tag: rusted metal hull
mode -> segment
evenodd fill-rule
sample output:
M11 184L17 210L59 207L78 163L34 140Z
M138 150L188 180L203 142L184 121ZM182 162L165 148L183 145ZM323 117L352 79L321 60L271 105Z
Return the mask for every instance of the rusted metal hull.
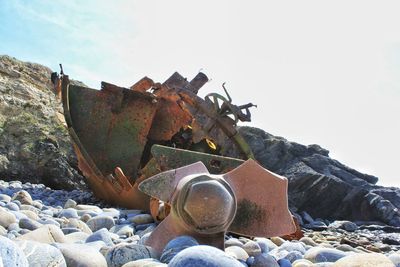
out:
M163 84L156 83L146 77L128 89L103 82L101 90L97 90L70 84L67 75L62 76L61 91L65 118L78 160L79 167L96 196L110 203L129 208L149 210L149 198L138 190L139 182L163 170L175 168L200 160L205 162L212 172L219 173L228 170L223 158L213 158L204 154L192 154L188 152L155 147L151 150L153 144L164 144L170 146L176 146L188 150L198 149L198 144L206 140L216 147L212 148L206 147L206 151L212 152L213 149L222 148L218 153L222 155L235 155L243 158L252 157L250 148L237 133L234 122L227 117L220 116L212 106L196 95L197 91L209 79L200 72L190 83L176 72ZM54 86L60 86L58 79Z

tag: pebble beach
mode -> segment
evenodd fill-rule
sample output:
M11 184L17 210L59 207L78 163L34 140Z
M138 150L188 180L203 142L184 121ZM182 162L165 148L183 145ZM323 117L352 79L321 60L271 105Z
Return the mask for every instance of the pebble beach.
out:
M176 267L191 266L212 266L231 267L240 266L291 267L332 266L336 267L353 266L400 266L400 229L375 224L361 225L357 222L341 221L330 222L311 218L308 214L294 214L302 220L304 237L299 240L285 240L279 237L266 238L262 237L250 238L226 235L225 251L209 246L201 245L191 236L181 236L170 241L165 247L161 255L157 255L152 248L144 245L146 239L157 225L153 220L152 216L139 210L129 210L112 207L98 200L89 192L77 190L70 191L54 190L41 184L22 183L18 181L5 182L0 180L0 266L8 267L15 266L74 266L145 267L168 266Z

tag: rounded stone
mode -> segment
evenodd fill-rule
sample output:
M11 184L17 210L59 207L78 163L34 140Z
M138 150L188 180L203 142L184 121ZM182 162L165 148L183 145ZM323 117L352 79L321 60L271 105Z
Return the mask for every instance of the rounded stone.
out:
M183 209L193 221L196 228L204 229L226 225L232 218L235 211L235 199L227 189L220 182L213 180L209 180L207 181L195 182L188 190L184 203Z
M134 229L133 225L125 224L127 225L117 225L113 226L110 230L110 232L114 233L120 236L130 237L131 236L135 233L135 227Z
M3 236L7 234L7 230L2 226L0 224L0 235ZM17 223L14 223L9 225L15 225L16 224L18 227L18 224Z
M57 243L53 245L58 248L62 253L68 266L93 267L91 266L102 267L107 267L107 263L105 259L101 253L95 249L89 246L82 244L65 244Z
M295 250L290 252L282 259L288 260L289 262L293 262L299 259L302 259L303 258L303 254L298 251Z
M75 208L77 205L76 201L72 200L73 199L69 199L65 202L64 207L64 209L71 208Z
M41 227L43 225L39 223L38 222L33 220L29 218L23 218L19 220L19 227L23 229L27 229L33 231L31 230L35 230Z
M280 267L292 267L292 265L290 261L286 259L281 259L276 262L278 263Z
M69 228L71 228L70 227L79 229L79 230L88 234L92 234L92 231L87 224L78 219L74 218L70 218L70 219L62 224L62 227Z
M249 254L243 248L236 246L230 246L226 248L225 247L225 252L229 255L235 258L235 259L242 260L246 261L249 257Z
M4 207L10 210L17 211L19 211L20 208L19 207L16 203L12 202L8 202L10 203L7 203Z
M92 234L88 237L87 238L85 242L87 243L101 240L102 241L108 246L113 246L114 244L112 240L111 236L109 232L106 228L102 228Z
M155 259L139 259L141 260L137 260L129 262L123 265L122 267L165 267L168 265L158 261Z
M385 256L381 254L375 253L370 253L366 254L362 253L364 254L355 254L344 257L335 262L332 266L335 267L359 267L364 266L385 267L395 267L395 266L392 261Z
M312 267L313 265L314 264L310 261L305 259L299 259L292 263L292 267Z
M229 247L230 246L234 246L243 247L243 243L239 240L236 238L230 238L226 241L225 242L225 248Z
M254 263L250 266L255 267L264 267L266 266L271 267L279 267L279 265L275 259L275 258L270 255L266 254L258 254L258 255L254 257Z
M398 253L393 253L388 256L388 257L393 263L396 267L400 267L400 254Z
M0 237L0 262L3 266L10 267L29 267L28 262L26 257L23 251L12 241L5 237L1 236Z
M119 267L131 261L147 258L155 258L155 253L151 247L141 245L131 244L121 245L115 246L107 251L105 258L109 267Z
M307 245L315 247L313 246L317 246L317 244L312 238L308 237L303 237L298 241L302 242Z
M51 245L38 242L25 240L26 241L17 241L17 245L21 248L27 257L30 266L46 266L63 267L67 266L63 255L60 250Z
M169 263L173 257L181 251L189 247L195 246L199 245L199 244L196 239L190 236L179 236L169 241L163 250L160 259L160 261L164 263Z
M293 251L297 251L301 253L302 254L304 254L306 251L303 243L297 242L292 242L286 241L288 242L284 242L279 248L279 250L285 250L289 252Z
M24 190L20 190L13 195L12 200L18 200L22 204L32 205L32 201L33 201L31 196L28 192Z
M24 214L29 218L33 220L39 220L39 216L34 212L30 210L20 210L20 213Z
M89 236L89 234L82 232L76 232L72 233L65 235L66 242L69 243L85 243L85 241Z
M274 244L278 246L282 245L285 241L283 238L279 237L271 237L270 239Z
M146 224L151 223L154 221L152 216L149 214L138 214L134 216L129 218L128 221L134 223L138 225L142 224Z
M37 241L43 243L51 244L56 242L63 243L66 241L63 233L60 228L54 225L43 225L43 226L35 230L22 235L17 238L19 240L32 240Z
M249 256L257 256L258 254L262 253L262 251L258 243L250 240L244 244L243 249L247 252Z
M85 222L85 223L91 219L92 217L88 214L83 214L80 219L81 219L81 221Z
M101 215L94 217L87 221L86 223L87 225L93 232L98 230L102 228L110 229L111 228L115 225L114 219L110 216L104 216Z
M195 267L199 266L210 267L244 267L241 263L228 255L222 251L214 247L202 245L187 248L178 253L171 261L168 265L170 267Z
M0 225L6 228L11 224L16 222L17 221L16 217L13 213L6 211L1 211L0 209Z
M267 253L272 250L278 247L278 246L269 239L265 238L258 237L254 239L259 245L262 251L262 253Z
M5 194L0 194L0 201L2 201L6 203L10 202L11 201L11 197Z
M58 216L59 218L64 217L68 219L69 218L79 218L78 214L76 210L72 208L66 208L68 209L63 209L59 214Z
M346 256L347 254L344 252L336 249L330 248L316 247L314 247L310 249L305 253L304 258L314 263L323 262L334 262L341 258Z

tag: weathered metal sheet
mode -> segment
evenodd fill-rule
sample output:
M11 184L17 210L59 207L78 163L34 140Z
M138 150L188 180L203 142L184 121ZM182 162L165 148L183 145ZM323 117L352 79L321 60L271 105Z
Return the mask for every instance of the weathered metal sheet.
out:
M231 232L243 234L250 236L261 236L265 237L278 236L292 233L297 231L288 207L288 200L287 196L288 180L284 177L269 171L261 166L253 160L248 160L237 168L223 175L224 179L229 183L235 193L237 200L237 215L229 228Z
M71 118L71 126L74 130L81 143L93 161L104 176L108 175L114 172L115 167L120 167L128 177L134 181L136 177L143 151L147 141L147 136L157 109L157 104L154 98L149 94L140 93L127 89L117 87L109 84L103 83L102 89L98 90L70 85L68 89L68 96L69 110Z

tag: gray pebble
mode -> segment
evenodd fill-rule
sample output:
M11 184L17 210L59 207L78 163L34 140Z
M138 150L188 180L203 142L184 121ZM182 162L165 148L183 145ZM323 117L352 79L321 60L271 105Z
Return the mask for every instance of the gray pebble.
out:
M151 215L147 214L139 214L131 218L129 218L129 221L136 224L143 224L152 223L153 221L153 219Z
M242 248L238 246L230 246L226 248L225 247L225 251L228 255L232 256L238 260L240 260L247 261L247 260L249 257L248 253Z
M79 218L78 214L76 210L72 208L66 208L68 209L64 209L59 213L58 217L73 218Z
M305 253L304 258L314 263L323 262L334 262L341 258L346 256L347 254L344 252L336 249L330 248L316 247L314 247L310 249Z
M32 205L32 198L30 194L25 190L21 190L17 192L12 196L12 200L18 200L22 204Z
M28 262L26 257L23 251L12 241L5 237L1 236L0 237L0 260L2 260L2 265L6 267L29 267Z
M64 207L64 209L71 208L75 208L77 205L76 201L72 200L73 199L69 199L65 202Z
M122 245L124 244L113 247L109 250L106 255L106 260L109 267L119 267L131 261L147 258L155 258L155 253L151 247L140 245L130 244Z
M33 241L17 241L17 245L21 248L27 257L30 266L44 266L63 267L67 266L63 255L60 250L59 250L53 246Z
M171 261L168 265L170 267L206 266L212 267L216 266L221 267L244 267L241 263L215 247L201 245L187 248L178 253Z
M101 253L94 248L83 244L66 244L56 243L55 245L62 253L68 266L91 267L95 266L98 267L107 267L107 263L105 259Z
M169 241L164 248L160 257L160 261L164 263L169 263L173 257L181 251L189 247L195 246L199 245L199 244L196 239L190 236L179 236Z
M111 228L115 225L114 219L110 216L104 216L101 215L94 217L87 221L86 223L87 225L93 232L98 230L102 228L110 229Z
M249 256L258 256L256 255L261 254L261 249L258 243L254 241L250 240L244 244L243 249L247 252Z
M35 230L41 227L43 225L39 223L38 222L33 220L29 218L23 218L19 220L19 227L23 229L27 229L33 231L31 230Z
M0 194L0 201L2 201L6 203L10 202L11 201L11 197L5 194Z
M243 247L243 243L236 238L231 238L225 241L225 248L229 247L230 246L234 246Z
M4 206L6 208L13 211L19 211L20 208L19 207L16 203L12 202L10 202Z
M113 242L110 234L106 228L102 228L92 234L87 238L85 242L87 243L101 240L102 241L108 246L113 246L114 244Z
M12 213L8 211L4 211L0 209L0 225L6 228L11 224L16 222L17 221L16 216Z

